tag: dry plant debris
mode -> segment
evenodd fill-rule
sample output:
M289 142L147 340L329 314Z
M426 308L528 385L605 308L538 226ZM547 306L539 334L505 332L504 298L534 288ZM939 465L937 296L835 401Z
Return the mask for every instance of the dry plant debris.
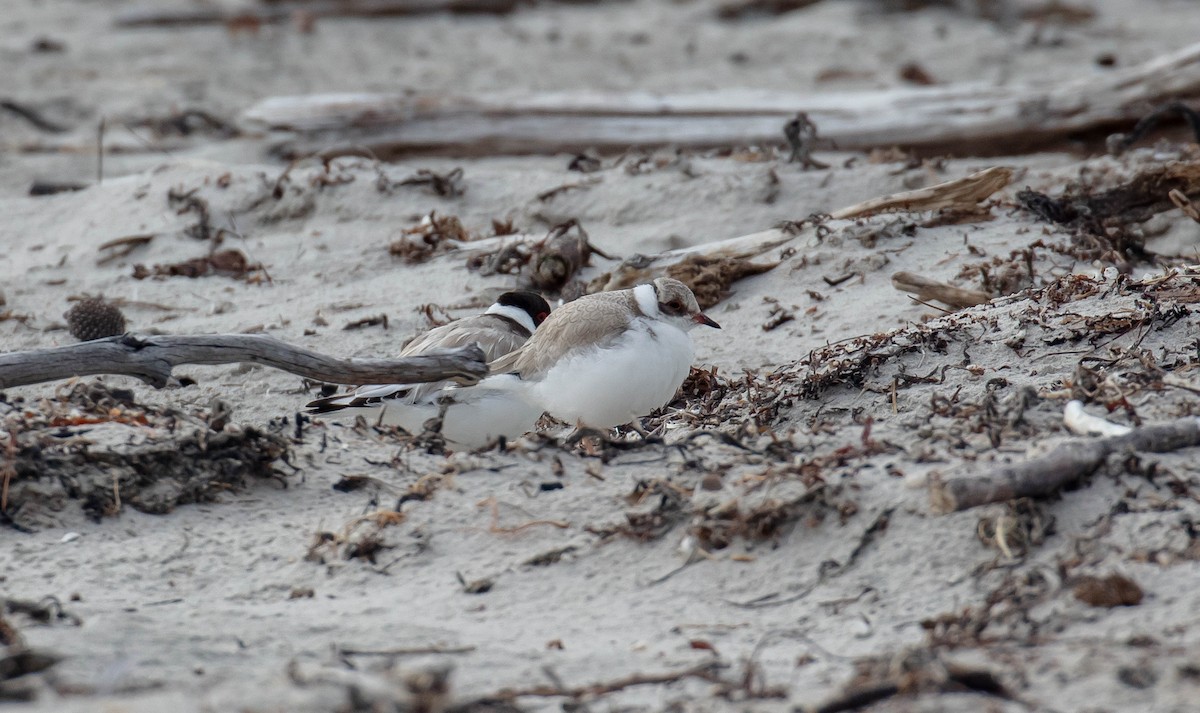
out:
M237 138L242 132L233 123L204 110L192 108L193 109L177 110L166 116L140 118L128 122L128 126L151 130L157 138L173 137L183 137L199 134L219 139Z
M426 216L415 226L402 231L401 237L391 243L389 253L394 256L402 258L407 264L417 264L456 248L455 244L469 241L474 238L455 215L440 215L434 210Z
M1144 595L1141 587L1127 576L1114 573L1103 577L1091 576L1080 576L1075 582L1073 593L1077 599L1094 607L1109 608L1121 606L1135 606L1141 603Z
M60 657L41 650L30 648L16 627L6 616L23 617L36 624L47 624L57 620L64 620L76 626L80 623L77 618L63 611L56 598L49 597L41 602L31 602L13 599L2 600L4 605L0 611L0 665L0 702L26 702L34 700L38 691L35 674L48 670L61 661Z
M1195 141L1200 142L1200 112L1195 111L1182 102L1172 101L1161 106L1152 111L1140 120L1128 134L1113 134L1108 137L1107 144L1110 153L1114 155L1121 155L1151 131L1167 117L1174 114L1180 115L1187 123Z
M251 261L241 250L235 249L216 250L209 255L169 264L157 264L149 268L142 264L134 264L132 276L136 279L178 277L198 278L213 275L243 279L251 283L270 281L263 264Z
M538 290L555 293L561 290L576 274L582 268L589 265L591 255L596 254L608 259L613 259L590 242L586 232L577 220L572 219L551 228L545 240L533 246L529 262L530 267L528 281L532 287Z
M666 268L666 275L684 283L693 291L701 308L706 309L715 305L730 295L732 283L747 277L770 271L777 266L779 262L756 263L746 259L728 256L715 258L699 254L689 256L683 260Z
M1037 501L1029 498L1021 498L1007 503L1002 514L982 516L977 525L976 532L981 542L998 550L1009 560L1013 560L1028 553L1044 543L1046 537L1053 532L1055 518L1045 512L1045 508Z
M614 258L590 242L587 232L577 220L571 219L552 227L544 238L538 240L528 237L509 240L489 239L487 248L478 251L468 257L467 268L486 276L498 274L518 274L522 283L533 289L545 292L560 294L567 300L585 292L581 283L573 278L581 269L589 265L593 254L612 260ZM509 233L511 225L493 223L497 237Z
M426 169L420 169L413 175L400 181L396 185L407 186L411 185L426 186L436 195L451 198L461 196L465 189L463 185L463 170L460 166L444 174L442 174Z
M97 265L103 265L126 256L139 247L149 244L155 236L153 233L127 236L108 241L98 246L97 250L101 252L108 250L109 252L98 258Z
M887 656L861 658L856 661L856 675L840 696L823 704L814 710L818 713L837 713L862 709L874 703L896 696L912 698L933 693L973 692L1010 700L1014 697L996 676L988 670L960 665L945 660L933 650L914 649Z
M993 167L963 177L924 188L876 198L835 211L830 217L837 219L859 218L885 212L900 211L908 212L937 210L973 216L977 220L988 217L989 209L979 204L1009 184L1013 174L1012 169L1005 167Z
M791 152L788 159L788 163L800 163L804 169L826 169L830 166L812 157L813 152L819 139L817 126L809 117L806 112L799 112L796 116L785 124L783 131Z
M176 210L177 215L196 214L196 223L184 229L185 234L197 240L209 240L216 236L211 223L211 214L210 207L207 201L197 195L199 188L188 190L181 188L172 188L167 195L168 206Z
M1153 262L1153 256L1146 251L1143 236L1132 227L1174 206L1170 195L1175 192L1186 197L1200 194L1200 159L1193 150L1181 153L1179 160L1160 161L1139 167L1132 177L1125 178L1115 187L1104 189L1081 183L1074 183L1067 186L1058 198L1027 188L1017 193L1017 200L1022 207L1045 221L1067 227L1072 233L1072 244L1062 249L1064 253L1084 262L1098 260L1120 266L1138 261Z
M736 20L761 15L780 15L815 4L822 0L732 0L722 3L717 9L717 16L723 20Z
M937 300L955 308L971 307L988 302L992 298L988 294L980 291L961 288L939 281L909 272L897 272L891 277L892 285L898 290L915 294L920 301Z
M306 556L306 560L323 564L327 564L336 559L362 559L373 565L377 563L377 555L393 547L385 543L382 533L386 528L403 523L405 519L404 513L396 510L379 510L350 520L337 533L325 531L315 533Z
M283 481L274 464L288 457L287 441L281 436L231 425L212 408L189 413L151 408L134 402L132 391L111 389L99 381L78 381L60 388L56 396L33 404L5 401L1 426L6 434L8 452L5 458L3 513L7 522L22 529L50 525L70 501L79 501L84 511L96 519L117 514L125 504L146 513L168 513L180 504L210 501L243 487L254 477Z

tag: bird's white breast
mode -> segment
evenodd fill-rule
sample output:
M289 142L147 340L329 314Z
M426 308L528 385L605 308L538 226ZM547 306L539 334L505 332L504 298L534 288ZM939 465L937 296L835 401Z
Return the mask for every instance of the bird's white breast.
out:
M542 411L540 407L530 404L518 392L504 387L504 381L516 378L502 375L490 378L476 387L441 390L416 402L409 400L391 400L366 408L349 408L337 414L352 417L360 413L370 422L399 426L411 434L421 434L426 421L439 415L439 399L447 394L452 400L445 411L441 434L449 444L465 448L479 448L502 436L512 440L532 430Z
M694 344L685 332L668 323L639 317L634 320L624 334L609 346L581 349L560 360L533 388L535 400L552 415L573 425L580 424L596 428L606 428L628 423L666 404L674 395L686 377L694 358Z

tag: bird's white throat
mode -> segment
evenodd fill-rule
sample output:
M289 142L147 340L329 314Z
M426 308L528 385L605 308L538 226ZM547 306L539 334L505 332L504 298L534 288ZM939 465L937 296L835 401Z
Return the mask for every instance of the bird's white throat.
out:
M523 327L531 334L535 331L536 325L530 315L522 309L512 306L495 303L486 310L486 314L493 314L508 318L516 322Z
M643 314L647 317L653 319L660 317L660 311L658 305L658 301L656 292L652 284L640 284L633 288L633 291L637 305Z

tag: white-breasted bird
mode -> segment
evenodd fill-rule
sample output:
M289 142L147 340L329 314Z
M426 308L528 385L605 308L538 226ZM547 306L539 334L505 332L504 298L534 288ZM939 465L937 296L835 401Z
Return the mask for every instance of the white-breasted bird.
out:
M488 364L492 374L475 386L455 390L453 399L477 391L498 400L503 392L513 393L512 405L532 426L542 411L581 429L601 430L629 423L667 404L688 375L695 356L689 330L700 324L718 328L718 324L702 312L693 293L686 285L672 278L657 278L653 283L639 285L630 289L586 295L555 310L522 347Z
M426 421L439 415L441 398L449 392L466 392L452 402L443 422L442 433L446 441L471 447L484 444L502 435L512 437L526 433L526 417L522 416L516 426L507 425L511 419L506 414L510 399L487 399L488 391L454 390L451 382L434 382L425 384L386 384L362 386L350 393L318 399L306 404L310 414L362 415L369 420L386 425L398 425L413 434L420 434ZM504 292L483 314L463 318L431 330L411 341L400 353L401 357L423 354L433 350L463 346L473 343L479 345L488 361L500 358L523 345L552 311L542 295L529 291Z

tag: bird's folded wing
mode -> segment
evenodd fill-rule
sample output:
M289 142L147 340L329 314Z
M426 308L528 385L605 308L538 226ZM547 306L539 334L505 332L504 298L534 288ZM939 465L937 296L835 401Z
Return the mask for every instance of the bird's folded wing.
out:
M598 295L568 303L554 311L521 348L489 363L489 368L492 374L516 373L523 379L536 379L570 352L580 349L601 348L618 340L637 313L622 291Z

